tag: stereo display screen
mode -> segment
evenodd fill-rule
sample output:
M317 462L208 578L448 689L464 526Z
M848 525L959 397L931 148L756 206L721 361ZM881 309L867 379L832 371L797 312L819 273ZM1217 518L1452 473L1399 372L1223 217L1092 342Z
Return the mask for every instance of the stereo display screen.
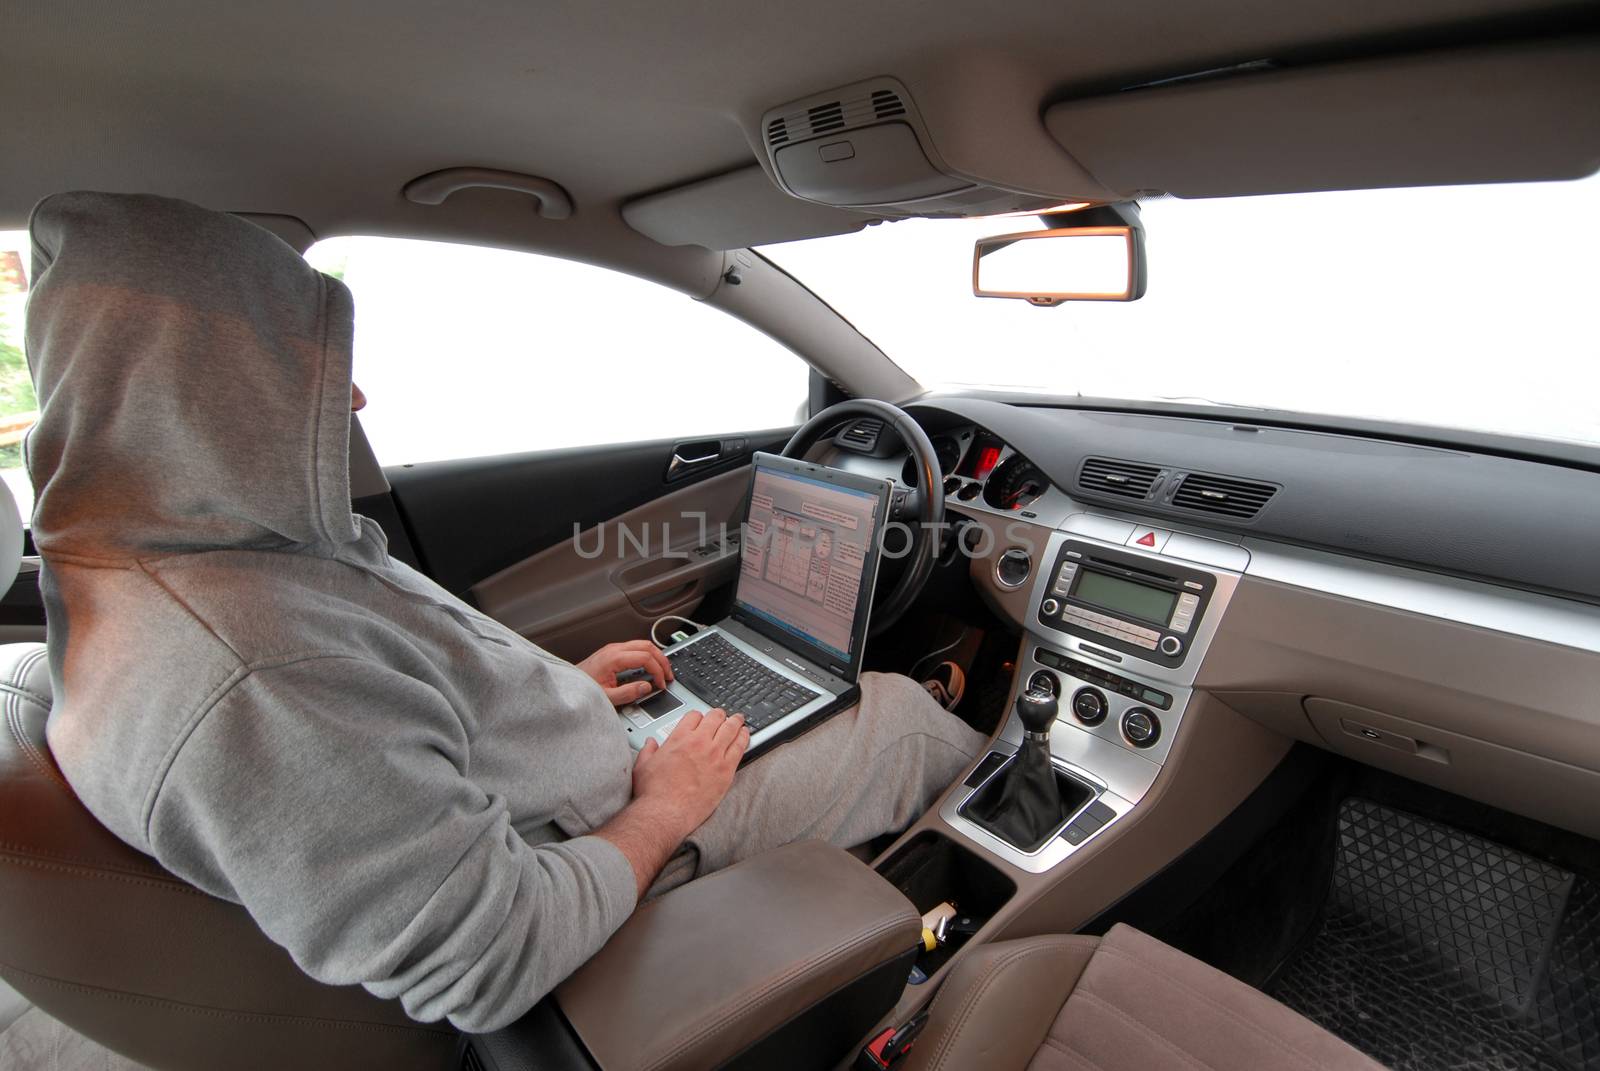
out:
M1126 580L1106 574L1085 569L1080 576L1074 597L1108 609L1164 625L1169 621L1178 597L1176 593Z

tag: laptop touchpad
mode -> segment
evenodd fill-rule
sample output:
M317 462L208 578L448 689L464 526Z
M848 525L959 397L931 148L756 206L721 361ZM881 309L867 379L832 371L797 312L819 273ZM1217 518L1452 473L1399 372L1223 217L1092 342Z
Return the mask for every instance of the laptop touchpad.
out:
M667 691L661 691L637 703L637 706L653 720L665 716L683 705L681 701Z

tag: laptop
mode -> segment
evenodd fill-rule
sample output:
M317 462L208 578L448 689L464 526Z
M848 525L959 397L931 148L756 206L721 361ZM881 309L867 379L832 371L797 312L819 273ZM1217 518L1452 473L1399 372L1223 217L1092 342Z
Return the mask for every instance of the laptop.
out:
M740 568L732 612L728 617L665 650L676 677L667 688L618 711L632 745L637 751L652 737L662 743L685 712L718 708L744 715L752 736L746 757L811 728L823 718L855 702L892 481L760 452L753 455L751 483L740 543Z

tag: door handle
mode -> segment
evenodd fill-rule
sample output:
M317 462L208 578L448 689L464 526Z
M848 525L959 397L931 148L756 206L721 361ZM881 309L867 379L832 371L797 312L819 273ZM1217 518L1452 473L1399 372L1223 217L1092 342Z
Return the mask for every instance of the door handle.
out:
M674 448L666 470L665 478L667 482L681 479L726 460L744 450L747 444L746 438L691 441L677 444Z

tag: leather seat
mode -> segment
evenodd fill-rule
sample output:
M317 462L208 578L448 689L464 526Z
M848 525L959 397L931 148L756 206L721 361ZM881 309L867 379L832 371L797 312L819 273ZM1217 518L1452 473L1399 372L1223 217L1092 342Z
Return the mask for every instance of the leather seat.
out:
M1132 1071L1210 1068L1243 1071L1383 1071L1380 1065L1265 994L1130 927L1118 924L1103 938L1080 936L1041 937L990 944L972 949L951 973L932 1004L929 1021L902 1071L953 1071L977 1067L990 1071Z
M0 879L0 976L30 1001L70 1027L118 1053L162 1071L214 1071L218 1068L276 1070L292 1067L376 1068L439 1071L459 1065L459 1035L446 1025L417 1024L394 1002L380 1001L359 987L331 987L303 975L284 949L270 942L241 907L203 894L113 836L81 805L50 755L44 732L52 695L46 650L42 644L9 644L0 650ZM20 557L21 531L14 505L0 483L0 591L11 584Z

